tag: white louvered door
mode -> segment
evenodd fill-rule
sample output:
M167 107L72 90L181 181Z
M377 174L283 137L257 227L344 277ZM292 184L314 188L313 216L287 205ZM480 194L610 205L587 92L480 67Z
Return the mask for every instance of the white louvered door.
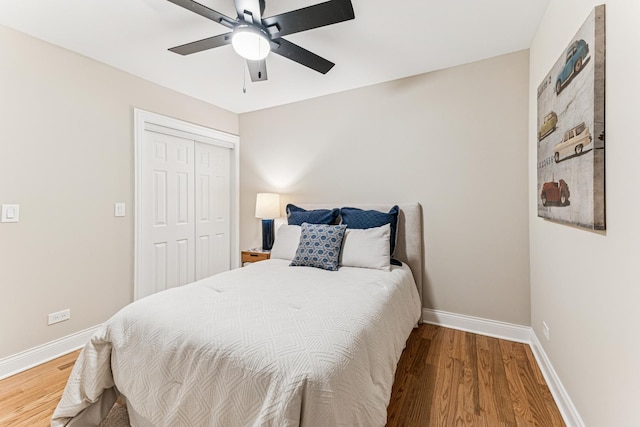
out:
M137 299L169 288L186 284L230 268L230 149L145 129L142 150L140 194L140 252L138 258L140 272Z

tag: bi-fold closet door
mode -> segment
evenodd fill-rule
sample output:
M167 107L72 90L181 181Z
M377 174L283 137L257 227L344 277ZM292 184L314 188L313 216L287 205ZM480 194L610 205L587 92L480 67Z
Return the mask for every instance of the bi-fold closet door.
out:
M176 286L180 286L231 269L230 217L231 209L231 149L225 146L188 139L188 135L163 133L161 128L151 130L147 128L144 132L141 150L139 198L140 220L138 268L140 272L137 298Z

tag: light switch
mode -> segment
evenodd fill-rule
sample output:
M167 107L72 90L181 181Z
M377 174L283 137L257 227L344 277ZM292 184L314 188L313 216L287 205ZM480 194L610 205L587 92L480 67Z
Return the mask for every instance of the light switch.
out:
M126 214L126 208L125 203L115 203L114 206L114 216L117 217L124 217Z
M0 222L4 222L8 223L13 222L19 222L19 211L20 205L2 205L2 209L1 218Z

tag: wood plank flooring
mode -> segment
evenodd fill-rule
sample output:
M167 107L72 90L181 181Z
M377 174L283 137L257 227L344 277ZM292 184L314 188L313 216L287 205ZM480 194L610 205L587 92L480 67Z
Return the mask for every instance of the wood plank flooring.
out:
M435 426L439 427L458 426L490 427L515 426L565 426L561 416L528 345L522 344L425 324L413 330L398 366L388 412L388 427ZM74 352L45 364L0 381L0 426L31 427L48 426L50 417L59 400L78 352Z
M71 370L80 351L78 350L13 376L0 380L0 426L7 427L23 427L49 426L50 419L57 404L60 399Z
M528 345L430 325L422 325L413 331L398 365L388 412L387 427L402 426L475 426L483 427L506 426L561 426L565 425L534 357Z

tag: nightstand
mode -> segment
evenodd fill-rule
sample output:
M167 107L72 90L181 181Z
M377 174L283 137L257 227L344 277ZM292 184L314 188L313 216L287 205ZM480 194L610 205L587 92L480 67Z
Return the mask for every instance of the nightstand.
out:
M264 250L260 248L255 248L253 249L245 250L241 252L241 261L243 265L246 263L251 263L270 259L270 250Z

